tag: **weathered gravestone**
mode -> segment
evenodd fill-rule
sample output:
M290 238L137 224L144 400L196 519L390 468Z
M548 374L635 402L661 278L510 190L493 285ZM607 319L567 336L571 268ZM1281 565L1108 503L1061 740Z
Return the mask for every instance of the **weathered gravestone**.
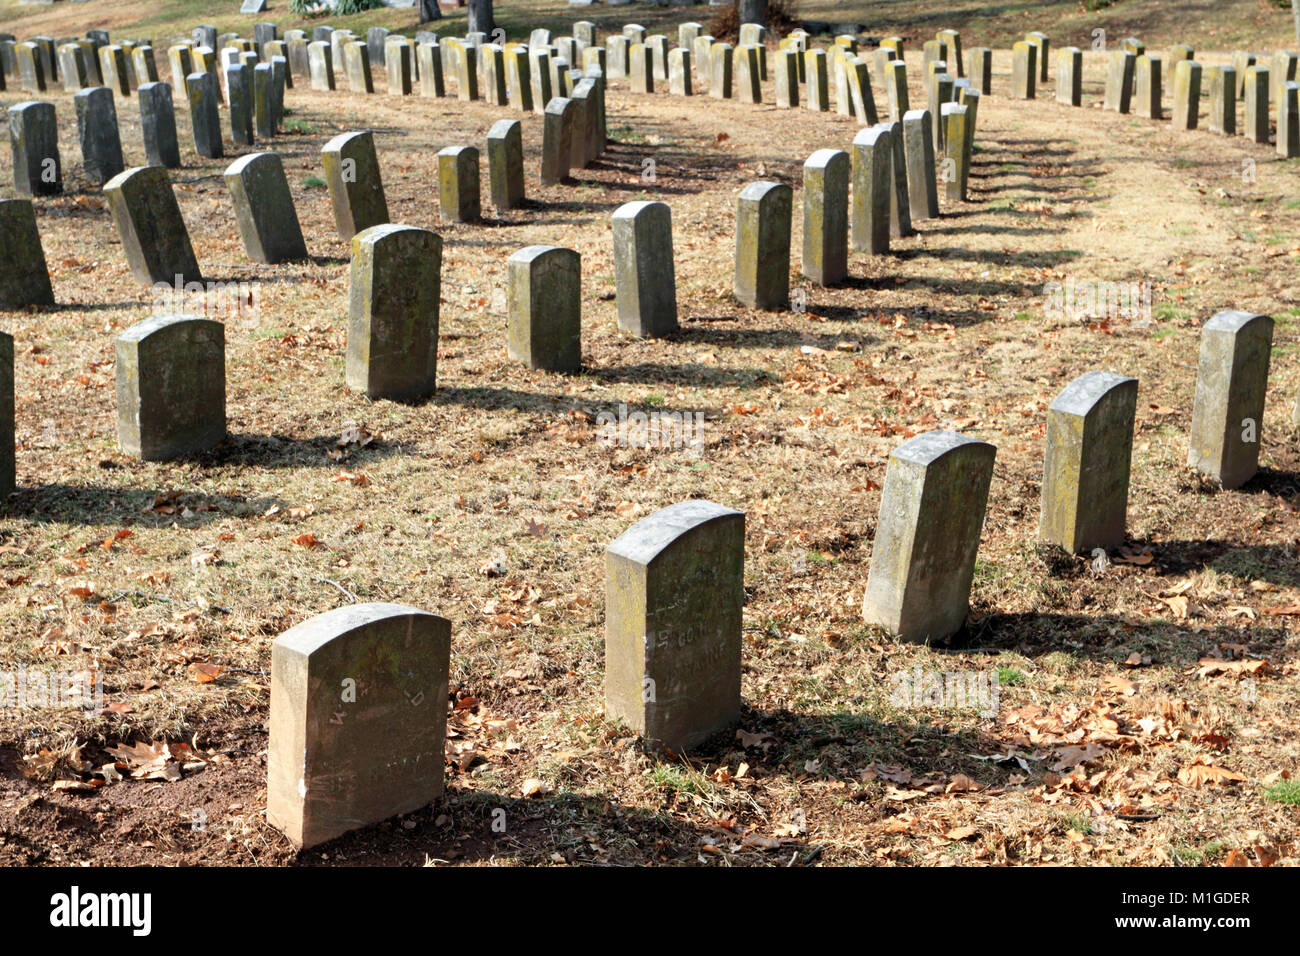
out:
M610 545L606 554L605 714L608 719L623 721L652 747L680 753L738 722L740 711L744 550L744 514L703 499L670 505L632 526Z
M668 58L669 66L669 90L672 95L691 96L693 92L692 83L692 52L688 49L680 47L669 52Z
M711 46L708 61L710 81L709 94L713 99L731 99L733 94L734 51L730 44L716 43Z
M41 58L35 43L29 41L15 44L14 49L15 56L21 88L25 91L35 93L45 92L46 86L46 72L42 64Z
M58 49L58 58L65 91L74 93L89 85L83 48L75 42L62 44ZM0 90L4 89L3 71L0 71Z
M371 68L372 55L367 45L360 43L349 43L343 47L344 61L344 72L347 77L349 89L356 93L372 94L374 90Z
M1201 65L1192 59L1176 63L1174 82L1173 128L1177 130L1189 130L1197 128L1198 123L1202 69Z
M440 44L421 43L416 46L416 57L422 96L442 98L446 96L446 91Z
M1210 75L1209 118L1209 131L1223 135L1236 135L1237 78L1235 68L1228 66L1219 66L1212 69Z
M799 52L792 49L779 50L776 56L776 104L778 108L785 109L797 108L800 101L798 73Z
M219 94L217 81L211 73L205 71L190 74L186 79L186 91L190 109L192 134L196 153L203 158L220 158L223 154L223 148L218 108Z
M1082 94L1083 55L1081 49L1072 46L1060 50L1057 55L1058 68L1056 98L1058 102L1075 107L1081 106Z
M226 169L224 179L232 199L241 236L248 257L253 261L270 264L307 259L307 251L281 159L277 153L253 153L239 158Z
M946 149L944 168L945 172L944 178L947 199L953 201L967 201L968 157L965 147L968 140L968 111L966 107L956 103L945 103L940 107L945 131L944 137Z
M473 146L454 146L442 149L438 154L438 176L440 211L444 221L458 223L475 222L481 218L481 209L479 163L479 151Z
M907 176L910 220L914 222L939 217L932 126L928 110L913 110L904 114L902 126Z
M676 331L678 327L671 212L664 202L636 201L625 204L615 211L611 220L614 254L618 324L621 330L640 337L658 337Z
M47 266L37 226L33 204L27 199L0 199L0 261L5 265L0 271L0 309L20 309L29 305L42 306L55 304Z
M1012 96L1020 99L1035 99L1038 68L1036 47L1027 41L1018 41L1013 46L1013 71Z
M807 51L804 55L807 80L805 95L805 104L808 109L814 111L829 111L828 64L826 51L819 49Z
M335 81L333 69L333 56L331 44L321 41L315 41L307 45L311 86L312 90L328 92L335 89Z
M102 187L133 276L142 283L165 283L169 285L202 280L188 233L165 169L157 165L129 169L116 176Z
M233 144L247 146L252 145L254 141L253 118L253 91L252 87L253 71L246 65L228 65L225 69L229 118Z
M1053 401L1048 410L1039 538L1074 553L1113 548L1124 542L1134 423L1138 390L1138 380L1096 370L1076 378Z
M128 69L128 61L122 46L115 44L111 44L98 49L100 70L104 85L109 88L116 94L126 97L130 95L130 81Z
M1163 72L1160 57L1144 54L1137 58L1135 66L1136 77L1135 81L1137 98L1136 113L1141 117L1158 120L1163 118L1163 109L1162 98L1163 94L1162 79Z
M518 207L524 198L525 188L523 161L522 128L519 120L498 120L490 129L487 136L490 194L493 206L500 212Z
M1269 101L1269 71L1267 67L1253 66L1246 69L1244 87L1245 115L1242 133L1256 143L1266 145L1270 142Z
M105 87L91 87L77 92L74 96L78 133L83 159L84 170L88 180L96 185L101 186L124 169L124 162L112 92Z
M1035 48L1035 58L1038 69L1038 81L1045 84L1049 77L1050 40L1047 35L1041 32L1026 33L1025 40Z
M1257 471L1274 323L1272 317L1238 311L1223 311L1211 318L1203 327L1190 437L1188 464L1219 481L1224 488L1236 488L1246 483Z
M1279 93L1277 116L1277 135L1276 152L1282 158L1287 159L1300 157L1300 84L1288 81Z
M224 325L218 321L183 315L156 315L134 324L115 339L119 444L125 453L149 461L167 460L206 451L220 442L226 433Z
M978 47L971 50L968 55L967 75L971 82L972 88L976 89L983 95L989 95L991 88L992 64L992 49L984 47Z
M876 124L886 130L890 136L890 154L891 166L889 186L890 218L890 238L901 238L914 235L916 231L911 221L908 177L903 128L901 121Z
M884 484L863 608L864 620L880 626L899 639L911 642L944 642L962 627L969 608L969 595L996 451L994 446L951 431L939 430L918 435L892 452Z
M21 196L55 195L63 192L63 184L57 138L57 122L54 105L46 102L26 101L10 107L8 113L15 191Z
M158 81L157 65L153 53L152 45L143 45L135 48L132 52L132 58L133 70L136 76L136 87L143 83Z
M341 239L350 240L360 231L390 221L372 133L368 131L340 134L328 142L322 150L322 161L337 229Z
M737 84L740 102L748 104L760 104L762 100L762 91L759 61L759 47L751 45L738 47L733 54L736 66Z
M891 121L901 121L903 116L909 111L909 97L908 93L906 63L901 60L890 60L885 76L890 115Z
M508 74L504 48L495 44L487 44L482 49L482 78L488 104L503 106L509 105Z
M479 99L478 81L479 77L478 62L478 50L475 46L463 45L457 48L457 64L458 98L462 101L474 101Z
M392 43L386 54L385 64L388 81L388 92L393 95L410 95L413 87L413 50L409 43ZM354 44L363 50L367 48L362 44Z
M349 293L349 326L347 338L346 385L371 397L411 403L426 398L435 392L441 280L442 239L433 232L411 226L383 224L366 229L353 237Z
M14 492L16 485L15 450L14 351L14 337L0 330L0 500Z
M820 285L829 286L842 282L848 275L848 203L851 162L848 154L840 150L822 149L812 154L804 164L803 181L803 248L802 263L803 275Z
M451 626L446 619L404 605L369 603L342 607L309 619L280 635L272 647L270 725L267 758L267 820L300 848L312 847L345 833L425 806L442 796Z
M542 158L540 180L543 185L555 185L569 178L572 147L573 123L573 103L569 98L555 97L546 105L543 132Z
M573 128L571 132L571 168L586 168L598 155L598 128L597 80L593 78L584 78L575 85L571 98L573 105Z
M880 255L888 251L891 231L890 212L890 195L893 188L893 143L889 130L882 125L860 130L853 142L851 229L853 249Z
M736 251L734 291L737 299L747 307L772 311L788 308L790 301L790 262L792 203L792 190L786 184L761 181L747 184L737 198ZM886 229L888 215L886 206Z
M141 118L142 136L148 165L178 168L181 164L173 107L171 86L164 82L152 82L141 85L137 92Z
M511 359L528 364L530 368L565 373L577 373L581 368L581 257L575 250L534 244L511 255L507 263L508 354Z

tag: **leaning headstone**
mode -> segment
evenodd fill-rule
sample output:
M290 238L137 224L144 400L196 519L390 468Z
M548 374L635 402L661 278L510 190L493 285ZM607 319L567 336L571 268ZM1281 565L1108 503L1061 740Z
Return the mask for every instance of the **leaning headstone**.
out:
M521 204L525 194L522 137L522 126L518 120L498 120L489 130L487 138L490 190L491 203L499 212L515 208Z
M165 169L158 166L144 166L125 170L102 187L133 276L140 282L150 284L162 282L170 285L202 280L186 227Z
M651 747L680 754L735 724L740 718L744 550L744 514L705 500L690 500L661 509L629 528L607 548L606 560L605 716L625 723Z
M385 66L385 42L392 31L384 27L374 26L367 29L365 42L368 52L368 56L371 63L381 66Z
M171 73L171 83L173 91L183 91L185 87L185 78L195 70L194 56L189 46L178 44L168 48L168 57Z
M1173 88L1174 80L1178 61L1194 59L1194 51L1192 47L1184 44L1171 47L1168 56L1164 84L1166 88Z
M1135 81L1137 101L1136 112L1139 116L1157 120L1163 118L1163 106L1162 69L1160 57L1144 54L1137 58L1135 66L1136 77Z
M252 261L270 264L307 259L307 251L281 159L277 153L253 153L242 157L226 168L224 178L233 203L240 232L247 255Z
M524 362L531 368L563 373L578 373L581 368L581 257L575 250L535 244L510 255L507 264L508 355L512 360Z
M217 48L218 28L212 25L201 25L193 28L191 36L195 46L204 46L214 50Z
M442 149L438 154L438 175L440 210L443 221L461 223L478 221L481 217L481 209L478 149L470 146L454 146Z
M912 110L903 115L903 135L907 173L910 220L915 222L938 217L939 213L932 126L928 110Z
M540 181L544 185L555 185L569 178L572 146L571 141L573 130L573 105L570 99L556 96L546 105L543 132L542 161Z
M205 71L190 74L186 79L186 89L190 110L192 132L196 153L203 158L219 158L224 154L218 108L219 98L218 84L211 73Z
M1046 444L1039 538L1075 554L1116 547L1124 542L1138 380L1096 370L1076 378L1052 401L1047 414Z
M792 200L792 190L786 184L760 181L749 184L741 190L737 202L736 236L735 295L742 304L750 308L773 311L787 308L790 303L790 263Z
M63 82L65 91L74 93L88 86L88 74L86 69L83 49L78 43L65 43L58 48L58 55L60 66L60 72ZM4 82L3 71L0 71L0 90L4 90Z
M87 180L100 187L124 169L124 162L112 92L105 87L91 87L77 92L74 96L78 133Z
M1037 51L1035 46L1027 41L1018 41L1013 46L1013 71L1012 96L1021 99L1035 99L1038 69L1036 55Z
M901 238L911 236L917 233L911 222L908 177L903 128L901 121L876 124L889 131L891 151L891 166L889 190L890 206L890 238ZM972 118L975 105L973 101L968 108L968 113Z
M1179 61L1175 68L1173 126L1174 130L1188 130L1195 129L1198 123L1202 71L1202 65L1193 60Z
M0 330L0 502L14 492L16 484L15 456L14 345L13 336ZM0 243L5 239L0 233ZM0 295L4 295L1 284ZM4 215L0 206L0 216Z
M389 222L389 215L372 133L368 131L346 133L336 136L323 147L321 156L339 237L346 241L365 229Z
M1209 115L1209 131L1225 135L1236 135L1237 80L1235 68L1228 66L1219 66L1210 70Z
M843 62L843 72L848 88L850 103L854 117L863 125L876 125L878 117L866 61L863 57L847 57Z
M123 48L117 44L111 44L98 50L101 74L105 86L111 89L114 93L125 97L130 95L130 88L128 68L128 62Z
M433 232L411 226L384 224L365 229L352 238L346 366L346 386L370 397L413 403L435 392L441 285L442 239Z
M660 337L677 330L678 326L671 211L664 202L636 201L625 204L615 211L611 219L614 255L618 324L621 330L640 337Z
M1256 143L1267 145L1270 141L1269 100L1269 71L1267 67L1259 66L1250 66L1245 73L1244 96L1244 124L1242 133Z
M1083 53L1079 48L1071 46L1060 50L1057 55L1058 71L1056 93L1057 101L1066 105L1077 107L1081 105L1082 91Z
M128 327L115 339L118 436L122 452L149 461L167 460L207 451L226 437L224 324L217 321L186 315L156 315Z
M55 305L48 269L37 226L33 204L29 199L0 199L0 259L5 265L0 271L0 309L15 310L30 306ZM4 454L5 442L0 438L0 455ZM9 441L7 447L12 450L13 442Z
M886 127L878 126L861 130L853 141L851 227L852 243L855 250L878 255L889 251L890 231L890 194L894 187L892 168L893 160L893 146L891 134ZM926 111L912 111L909 116Z
M848 275L848 203L851 162L848 154L840 150L822 149L812 154L804 164L803 181L803 248L802 263L803 275L819 285L830 286L842 282Z
M1226 311L1216 314L1203 328L1190 434L1189 465L1218 480L1227 490L1242 486L1257 472L1274 324L1272 317L1238 311Z
M422 808L442 796L451 626L445 618L397 604L367 603L342 607L310 619L279 635L272 647L270 729L267 753L267 821L285 833L297 848L312 847L358 828Z
M962 628L969 609L969 595L996 451L994 446L948 430L926 432L904 443L891 454L884 484L863 608L864 619L906 642L942 643Z
M26 101L8 108L8 115L15 190L19 196L55 195L64 191L57 137L57 123L54 104L46 102Z

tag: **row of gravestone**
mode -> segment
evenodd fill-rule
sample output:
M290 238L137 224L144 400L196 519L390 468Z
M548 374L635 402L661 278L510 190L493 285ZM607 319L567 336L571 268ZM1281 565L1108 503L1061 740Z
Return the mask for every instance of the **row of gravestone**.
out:
M273 644L267 818L300 847L313 846L360 827L423 807L442 795L451 623L433 614L394 604L357 604L313 617L279 636ZM708 501L690 500L669 506L636 523L609 545L605 554L605 718L623 723L652 748L682 753L740 719L744 588L744 513ZM995 445L940 429L912 438L891 453L884 484L861 616L899 640L942 643L964 626L996 451ZM1039 538L1075 553L1117 547L1124 539L1138 380L1097 370L1072 381L1049 406ZM1233 486L1245 480L1257 465L1258 443L1236 439L1238 422L1262 417L1273 322L1266 316L1226 311L1209 320L1203 332L1188 462Z

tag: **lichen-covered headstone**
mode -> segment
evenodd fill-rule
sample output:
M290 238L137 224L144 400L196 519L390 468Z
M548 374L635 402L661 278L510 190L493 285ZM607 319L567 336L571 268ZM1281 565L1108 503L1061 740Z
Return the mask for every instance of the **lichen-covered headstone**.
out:
M734 50L730 44L722 43L714 43L711 47L708 61L710 81L709 94L714 99L731 99L733 90Z
M853 142L852 169L853 181L851 215L851 236L854 250L878 255L888 251L890 238L890 194L893 187L892 175L893 147L891 134L885 127L877 126L859 131Z
M347 386L368 396L412 403L435 393L436 367L440 306L442 239L433 232L410 226L386 224L369 227L352 238L346 366Z
M335 81L333 69L333 56L331 44L320 41L314 41L307 46L311 86L313 90L327 92L335 89Z
M542 159L540 180L543 185L555 185L569 178L572 147L571 143L573 132L573 104L569 98L556 96L546 104L543 131Z
M804 55L806 74L807 79L806 83L805 104L808 109L814 111L829 111L828 64L826 51L819 49L807 50Z
M676 331L678 327L671 210L664 202L636 201L622 205L612 216L611 222L613 241L618 323L621 330L640 337L658 337Z
M0 309L19 309L30 305L42 306L55 304L46 261L39 234L32 202L27 199L0 199L0 260L3 264L0 274Z
M690 49L678 47L668 53L669 75L669 92L674 95L691 96L693 92L692 77L692 53Z
M984 47L976 47L968 52L967 75L971 82L972 87L978 90L983 95L989 95L991 90L992 62L992 49Z
M1223 135L1236 135L1237 77L1235 68L1230 66L1216 66L1210 71L1209 116L1209 131Z
M514 253L507 261L508 354L511 359L528 364L530 368L566 373L575 373L581 370L581 257L575 250L535 244Z
M1188 464L1217 480L1228 490L1242 486L1257 472L1274 324L1270 316L1237 311L1222 311L1211 318L1203 328L1191 426Z
M681 753L736 723L740 716L744 550L744 514L703 499L672 504L633 525L610 545L606 554L605 714L608 719L623 721L652 747Z
M55 195L64 191L57 135L57 122L54 104L46 102L27 101L16 104L8 109L8 116L15 191L21 196Z
M165 169L156 165L127 169L106 183L103 190L133 276L142 283L185 283L202 279L186 227Z
M754 309L781 310L790 305L790 260L792 205L792 189L783 183L759 181L749 184L741 190L737 200L735 277L734 290L736 297L742 304ZM888 216L886 204L886 229Z
M1049 77L1050 38L1045 34L1037 31L1026 34L1025 39L1035 48L1035 58L1038 69L1038 81L1045 84Z
M1135 81L1137 102L1136 107L1136 114L1147 119L1163 119L1163 91L1162 80L1163 72L1160 57L1144 54L1137 58L1135 66Z
M968 168L965 147L968 136L968 112L966 107L956 103L944 103L941 108L941 112L944 125L946 150L945 176L946 198L951 201L966 201L966 193L968 178Z
M938 217L939 213L932 126L928 110L913 110L904 114L902 125L908 188L910 220L916 222Z
M822 149L812 154L804 164L803 181L803 244L802 267L804 276L821 285L828 286L844 281L848 273L848 202L851 162L848 154L840 150Z
M1114 548L1124 541L1138 380L1096 370L1076 378L1052 402L1048 410L1039 538L1074 553Z
M1270 143L1269 98L1269 69L1259 65L1248 67L1245 72L1244 93L1244 121L1243 134L1256 143L1266 145Z
M461 223L478 221L481 217L479 154L474 146L454 146L442 149L438 154L438 175L440 211L444 221Z
M348 832L428 805L443 793L451 624L444 618L406 606L368 602L339 608L309 619L281 634L272 646L270 724L267 758L267 820L300 848L312 847Z
M416 45L416 60L422 96L442 98L446 96L445 82L439 44L421 43Z
M87 179L94 184L101 186L124 169L124 162L112 92L104 87L90 87L75 93L74 100L79 139L83 158L83 166Z
M1202 65L1193 60L1183 60L1176 64L1174 78L1173 128L1177 130L1189 130L1197 128L1198 122L1202 74Z
M148 164L177 169L181 163L173 107L171 86L165 82L151 82L140 85L137 94L141 117L142 136Z
M491 203L500 212L518 207L524 198L525 188L523 161L522 128L519 120L499 120L490 128L487 137L490 191Z
M322 147L322 161L337 229L341 239L350 240L360 231L390 220L372 133L368 131L339 134Z
M1300 83L1288 82L1280 89L1277 110L1277 134L1276 151L1278 156L1285 159L1300 157Z
M232 199L241 236L247 254L252 261L270 264L307 259L307 251L280 156L274 153L256 153L240 157L225 170L224 179Z
M961 628L969 609L969 595L996 451L993 445L944 429L922 434L904 443L891 454L884 484L863 608L863 618L904 641L943 643Z
M1013 46L1013 63L1012 96L1020 99L1035 99L1038 69L1036 47L1027 41L1018 41Z
M130 88L128 68L128 61L122 46L115 44L110 44L99 49L98 53L101 73L104 85L109 88L116 94L126 97L130 95Z
M119 442L124 452L147 461L167 460L208 450L221 441L226 433L224 326L221 322L185 315L157 315L132 325L115 339Z
M1060 50L1057 55L1058 70L1056 92L1057 101L1066 105L1076 107L1081 106L1082 91L1083 55L1081 49L1071 46Z
M219 94L217 81L211 73L204 71L190 74L186 79L186 91L190 110L192 134L196 153L203 158L220 158L224 154L218 108Z
M35 93L45 92L46 86L46 73L36 44L30 41L15 44L14 51L21 88L25 91Z

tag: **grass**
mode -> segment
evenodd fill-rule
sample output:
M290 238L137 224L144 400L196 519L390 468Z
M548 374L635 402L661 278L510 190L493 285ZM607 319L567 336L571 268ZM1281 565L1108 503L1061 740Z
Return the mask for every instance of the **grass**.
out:
M1264 794L1270 801L1290 806L1300 806L1300 781L1294 780L1281 780L1265 789Z

